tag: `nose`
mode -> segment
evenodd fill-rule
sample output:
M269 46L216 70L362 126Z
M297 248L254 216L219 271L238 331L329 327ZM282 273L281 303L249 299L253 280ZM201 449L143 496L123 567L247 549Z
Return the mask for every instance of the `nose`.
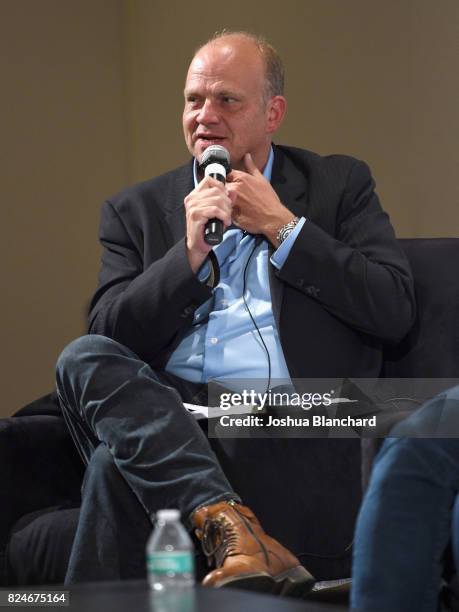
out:
M206 99L203 104L196 118L197 122L204 125L209 125L213 124L218 123L219 117L214 104L212 100Z

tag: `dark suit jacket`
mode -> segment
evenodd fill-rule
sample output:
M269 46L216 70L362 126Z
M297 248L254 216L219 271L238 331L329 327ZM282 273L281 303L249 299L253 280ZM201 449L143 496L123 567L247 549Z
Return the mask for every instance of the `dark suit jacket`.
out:
M282 269L278 272L270 265L270 279L273 308L286 361L292 377L370 377L379 375L381 361L381 342L398 342L410 328L415 316L414 290L408 262L397 243L387 215L380 206L368 167L356 159L339 155L324 157L296 148L276 146L271 183L284 204L295 214L307 219ZM98 288L90 304L89 332L109 336L129 347L155 368L163 368L170 354L191 324L195 309L211 296L211 290L196 278L188 263L184 239L185 231L184 198L193 188L192 165L189 164L125 190L103 205L99 237L104 248Z

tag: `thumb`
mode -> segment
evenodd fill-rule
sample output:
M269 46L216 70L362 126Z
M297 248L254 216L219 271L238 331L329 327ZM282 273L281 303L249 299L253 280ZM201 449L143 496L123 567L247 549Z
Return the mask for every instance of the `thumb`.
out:
M244 161L246 169L247 169L248 173L254 176L261 173L260 172L254 162L250 153L246 153L244 157Z

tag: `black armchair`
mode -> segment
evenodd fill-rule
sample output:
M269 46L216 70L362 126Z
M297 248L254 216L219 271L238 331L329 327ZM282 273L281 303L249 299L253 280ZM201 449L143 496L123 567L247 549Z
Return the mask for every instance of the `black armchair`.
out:
M47 577L54 582L62 578L61 555L56 555L52 548L61 545L69 551L72 543L68 541L71 532L68 528L61 531L61 538L50 538L48 532L69 521L76 523L80 498L80 487L84 471L84 466L65 428L56 395L50 394L26 406L13 417L0 420L0 460L2 465L0 499L0 584L34 584L33 568L42 567L44 572L43 578ZM20 560L22 549L26 542L24 536L29 538L30 550L37 550L37 555L32 564ZM12 562L19 568L17 574L7 576L6 554L11 555ZM73 515L66 513L66 517L56 514L61 510L74 508ZM40 540L47 539L51 548L40 546Z
M361 478L365 486L380 440L351 438L347 439L288 439L272 439L253 446L253 440L229 439L218 441L217 456L234 487L259 516L267 531L292 550L318 579L331 579L350 575L351 547L354 525L362 493ZM55 394L51 394L25 407L13 416L0 421L0 452L2 468L0 474L0 586L63 582L77 522L84 466L65 427ZM413 267L418 303L418 315L414 328L401 344L386 351L382 376L392 378L444 378L444 389L459 372L459 279L454 262L459 261L459 239L412 239L400 241ZM395 413L395 419L406 416L405 405Z

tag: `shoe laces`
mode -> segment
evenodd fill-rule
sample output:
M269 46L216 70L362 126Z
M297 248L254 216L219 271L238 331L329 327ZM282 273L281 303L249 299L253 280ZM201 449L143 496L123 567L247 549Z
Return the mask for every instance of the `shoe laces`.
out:
M207 519L204 523L202 533L202 548L207 560L209 567L215 562L215 567L221 567L228 556L234 555L238 554L237 546L239 538L238 533L233 524L228 520L223 513L215 518ZM233 509L239 516L250 533L256 540L265 558L266 565L270 564L269 556L265 546L254 531L252 526L246 517L237 509L236 505L231 504Z
M207 558L208 565L211 566L214 562L216 567L221 567L228 555L234 554L236 545L238 539L237 534L230 523L223 517L206 520L203 527L202 540L202 548L204 553Z

